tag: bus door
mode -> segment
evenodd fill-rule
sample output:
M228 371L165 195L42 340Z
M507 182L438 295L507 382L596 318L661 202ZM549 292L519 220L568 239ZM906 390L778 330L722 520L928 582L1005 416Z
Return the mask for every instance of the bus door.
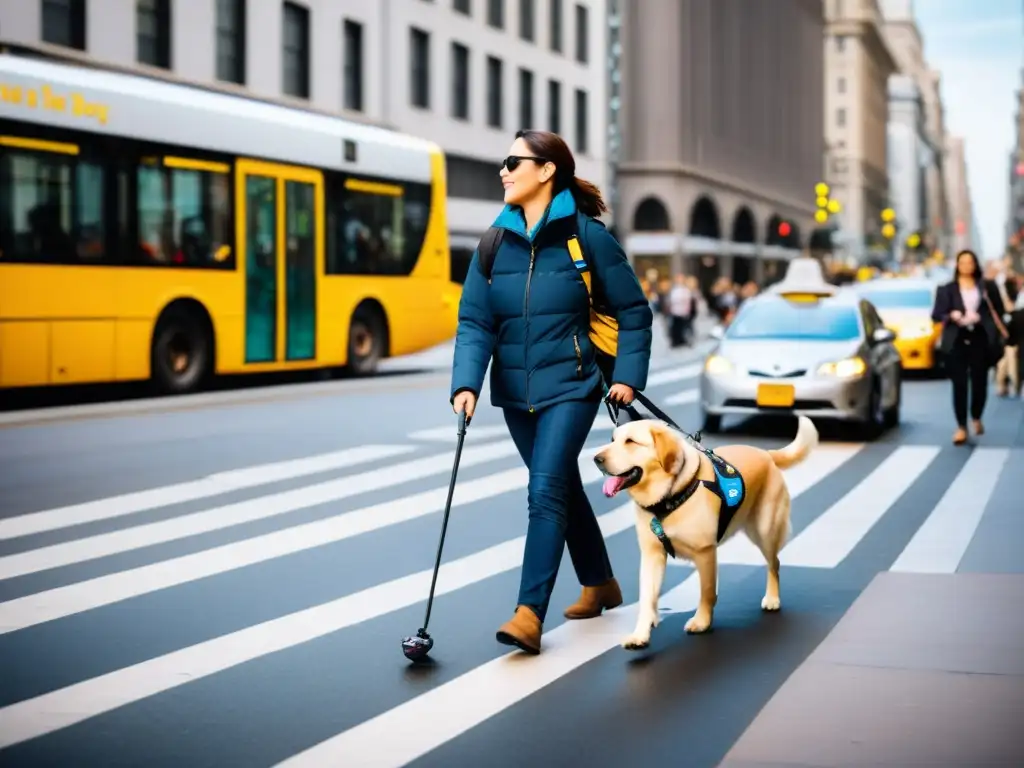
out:
M308 169L250 161L239 161L236 166L237 236L245 274L245 364L310 361L316 360L318 275L324 268L323 226L318 213L323 207L323 178L321 173Z

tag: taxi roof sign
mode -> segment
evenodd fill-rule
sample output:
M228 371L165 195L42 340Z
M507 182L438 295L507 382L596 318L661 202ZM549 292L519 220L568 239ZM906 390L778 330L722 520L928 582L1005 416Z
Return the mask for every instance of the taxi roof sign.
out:
M769 288L768 292L794 302L813 302L822 298L834 296L838 289L825 280L821 263L816 259L809 257L800 257L789 262L784 279Z

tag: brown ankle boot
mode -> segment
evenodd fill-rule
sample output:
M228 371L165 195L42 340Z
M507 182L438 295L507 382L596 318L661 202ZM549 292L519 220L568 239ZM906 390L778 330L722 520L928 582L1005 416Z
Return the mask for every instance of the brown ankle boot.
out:
M600 586L592 587L583 587L580 597L577 602L567 608L564 613L565 618L572 620L593 618L599 616L603 610L615 608L622 604L623 600L621 591L616 579L612 578Z
M542 630L542 624L536 613L527 606L521 605L516 608L513 618L500 627L496 634L496 639L500 643L517 647L528 654L535 655L540 653Z

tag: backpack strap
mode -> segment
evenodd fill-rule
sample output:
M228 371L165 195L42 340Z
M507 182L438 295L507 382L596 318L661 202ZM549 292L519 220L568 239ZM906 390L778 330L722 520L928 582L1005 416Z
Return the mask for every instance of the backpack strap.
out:
M585 234L586 218L581 218L583 214L578 214L575 219L575 228L567 240L567 249L585 285L592 304L593 304L593 297L592 274L589 263L587 260L581 232Z
M481 238L478 245L478 265L483 275L489 284L491 281L491 275L494 261L504 235L504 228L491 226L484 234Z

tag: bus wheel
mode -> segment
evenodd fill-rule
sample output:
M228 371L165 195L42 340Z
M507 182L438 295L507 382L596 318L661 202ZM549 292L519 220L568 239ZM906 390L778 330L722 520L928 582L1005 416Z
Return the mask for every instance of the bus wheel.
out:
M212 339L208 324L198 311L181 307L172 307L165 311L155 329L151 357L151 368L153 381L157 389L163 394L183 394L197 390L209 376L212 366Z
M354 312L350 323L348 347L348 369L359 376L375 373L380 359L384 356L386 348L386 326L382 313L377 307L370 304L361 304Z

